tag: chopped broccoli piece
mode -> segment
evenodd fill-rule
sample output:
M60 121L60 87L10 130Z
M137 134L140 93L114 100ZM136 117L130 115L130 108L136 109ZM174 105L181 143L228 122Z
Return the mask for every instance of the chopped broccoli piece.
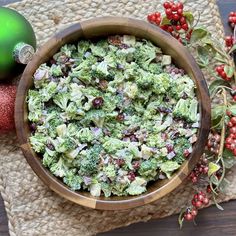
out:
M32 147L35 151L35 152L42 153L44 152L46 145L47 141L47 137L40 133L35 133L35 134L31 136L29 140L30 140L30 145L31 143Z
M166 174L168 178L170 178L173 171L177 170L180 166L176 161L165 161L167 162L163 162L160 166L161 171L165 173Z
M69 170L69 169L66 163L65 164L65 160L61 157L58 162L54 163L51 165L50 170L54 175L58 177L62 177L66 176Z
M81 185L83 181L83 180L80 176L76 174L76 171L68 171L63 179L63 182L71 188L71 189L75 191L75 190L79 190L81 189Z
M145 179L138 177L135 178L135 179L126 190L129 195L138 195L146 191L146 187L147 181Z
M80 142L84 143L91 142L94 138L92 131L88 128L83 128L79 130L77 134L78 139L79 137Z

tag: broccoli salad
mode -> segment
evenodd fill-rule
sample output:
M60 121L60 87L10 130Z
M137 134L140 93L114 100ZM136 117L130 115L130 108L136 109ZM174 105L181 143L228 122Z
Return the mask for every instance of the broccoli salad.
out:
M34 87L28 91L27 101L28 105L28 118L31 130L30 143L34 151L41 156L43 165L54 175L58 177L72 190L89 190L92 196L112 196L139 195L146 191L148 183L171 177L191 153L193 144L197 139L197 133L199 122L198 103L195 91L195 84L185 72L172 64L170 56L162 53L161 49L147 40L128 35L118 35L96 40L82 40L75 44L64 45L56 55L47 63L40 66L34 74Z

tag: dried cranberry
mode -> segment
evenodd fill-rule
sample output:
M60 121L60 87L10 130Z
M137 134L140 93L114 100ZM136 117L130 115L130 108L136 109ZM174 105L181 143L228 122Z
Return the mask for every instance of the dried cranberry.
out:
M102 97L96 97L92 102L94 108L99 108L103 105L104 101Z
M134 172L131 171L130 173L129 171L128 178L130 181L134 181L135 180L135 176Z
M33 124L30 124L30 128L32 132L35 132L37 128L37 125L35 123L31 123Z
M136 171L140 166L140 162L139 161L135 161L132 166L133 166L133 167Z
M173 145L169 144L166 145L167 151L168 153L172 152L174 149Z
M123 113L119 113L116 118L117 121L124 121L125 117Z
M55 150L55 148L53 144L51 143L47 143L47 145L46 145L48 149L49 149L53 151Z
M125 163L124 159L118 159L117 158L116 163L118 166L123 166Z

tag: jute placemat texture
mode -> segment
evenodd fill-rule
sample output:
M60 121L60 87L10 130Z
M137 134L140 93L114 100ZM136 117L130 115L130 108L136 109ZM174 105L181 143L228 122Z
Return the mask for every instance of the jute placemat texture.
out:
M194 191L191 183L186 181L177 189L165 197L151 204L133 209L129 210L115 211L104 211L94 210L77 205L64 199L46 187L33 172L25 160L20 149L17 146L15 134L0 136L0 191L4 200L9 222L9 230L11 236L52 236L56 235L79 236L87 236L106 231L133 223L167 216L179 212L181 208L185 206L190 196ZM60 29L65 27L70 24L89 18L105 15L126 16L144 19L148 13L160 10L162 1L154 0L86 0L82 1L74 0L26 0L22 2L8 5L20 12L30 21L34 28L40 45ZM208 28L216 38L222 38L224 33L218 9L215 0L190 0L186 1L186 8L200 13L200 24L207 26ZM236 198L236 167L227 174L227 177L230 182L225 195L219 197L218 201L226 201L230 199Z

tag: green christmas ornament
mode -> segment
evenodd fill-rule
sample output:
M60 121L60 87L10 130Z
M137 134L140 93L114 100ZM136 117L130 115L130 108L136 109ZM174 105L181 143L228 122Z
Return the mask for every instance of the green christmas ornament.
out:
M0 80L7 79L18 74L22 72L26 64L31 60L36 48L36 39L35 34L31 25L22 15L15 11L11 9L4 7L0 7Z

